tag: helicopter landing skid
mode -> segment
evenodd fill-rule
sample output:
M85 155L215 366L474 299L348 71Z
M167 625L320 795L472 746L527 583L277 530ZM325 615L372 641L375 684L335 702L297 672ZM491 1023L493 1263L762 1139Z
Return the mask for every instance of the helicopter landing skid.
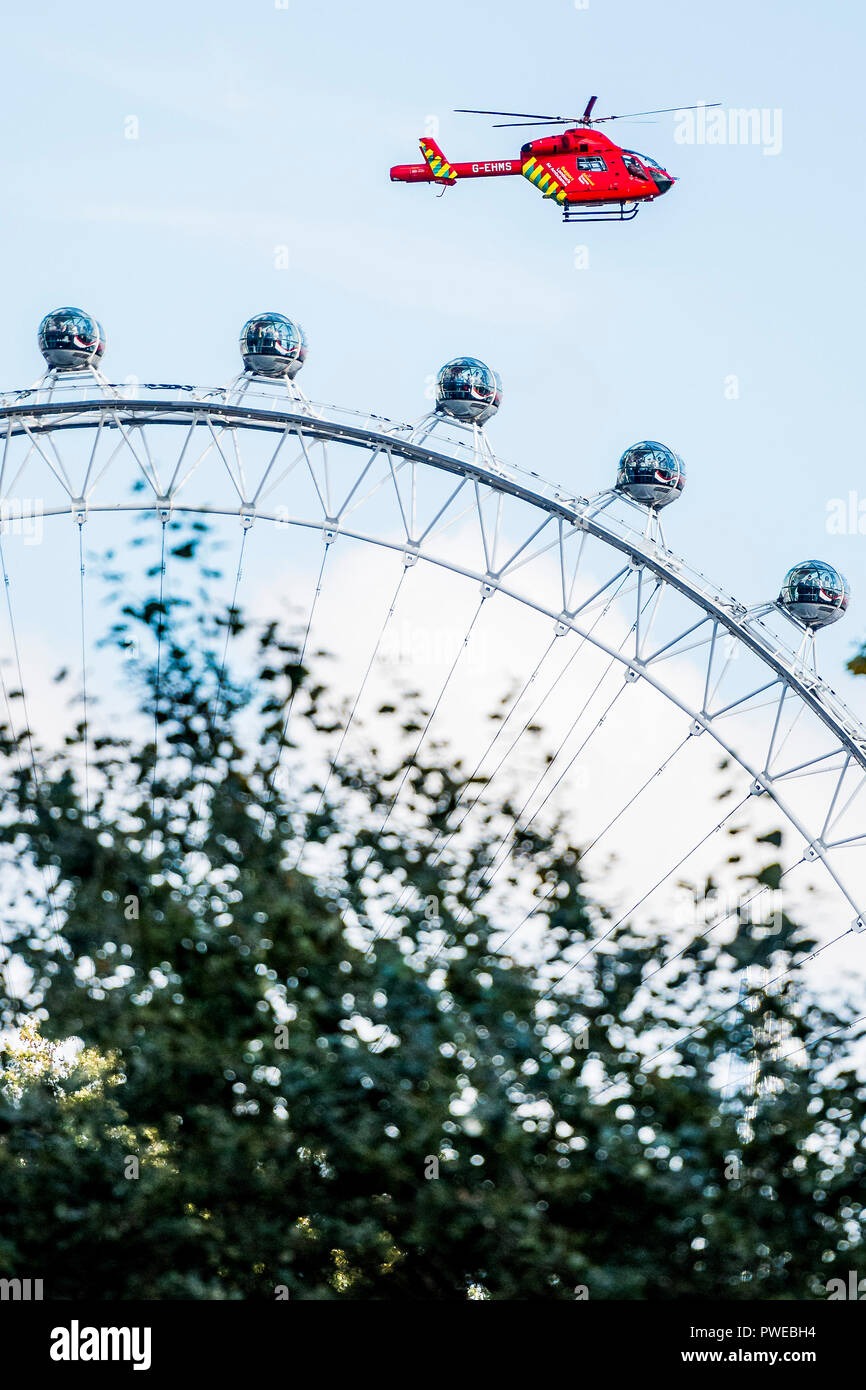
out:
M612 221L630 221L635 218L639 210L639 203L635 202L631 204L621 203L611 207L606 207L599 205L564 204L562 209L563 221L567 222L598 223Z

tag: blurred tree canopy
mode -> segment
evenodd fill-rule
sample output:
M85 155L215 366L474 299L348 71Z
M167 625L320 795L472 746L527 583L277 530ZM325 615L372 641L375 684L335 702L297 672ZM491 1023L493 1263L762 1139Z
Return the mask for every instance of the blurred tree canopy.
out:
M578 849L559 826L510 836L508 865L494 892L489 869L512 813L435 743L415 760L374 749L326 768L339 729L321 670L276 623L254 633L234 609L217 623L201 605L152 598L124 608L110 641L149 654L133 660L142 719L121 731L76 728L60 752L36 751L36 779L26 734L3 726L0 840L8 899L3 942L32 972L32 993L22 1002L3 973L4 1047L0 1077L0 1276L44 1277L46 1298L342 1299L811 1298L862 1260L864 1087L850 1059L858 1033L853 1009L823 1005L797 982L795 968L816 942L792 920L742 910L721 934L683 936L663 920L654 936L612 923L603 905L588 900ZM509 894L537 898L533 952L502 936ZM789 975L750 1008L742 987L748 969ZM385 715L410 736L425 719L408 696ZM743 891L779 882L778 834L766 840L767 866ZM253 654L245 680L223 665L223 651L241 642ZM174 548L179 559L200 563L197 534ZM88 733L89 787L72 768ZM479 792L475 815L448 839ZM324 747L318 767L298 748ZM740 1081L725 1088L734 1057Z

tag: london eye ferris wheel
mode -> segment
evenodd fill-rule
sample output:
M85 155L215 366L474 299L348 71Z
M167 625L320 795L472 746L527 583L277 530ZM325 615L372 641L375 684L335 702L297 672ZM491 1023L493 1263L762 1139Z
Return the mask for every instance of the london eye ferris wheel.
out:
M523 758L517 833L565 805L584 844L616 843L628 885L623 918L641 913L736 814L780 817L793 851L784 876L810 872L828 897L828 945L862 932L866 921L866 729L820 674L820 630L845 616L849 586L832 564L811 558L793 564L773 595L737 597L699 572L687 559L690 537L673 544L674 504L686 484L686 465L668 444L644 439L625 450L602 493L584 497L502 459L488 433L502 401L502 384L492 367L470 356L449 361L437 374L433 407L410 424L310 401L297 383L308 353L300 325L278 312L255 315L241 329L241 371L222 387L110 381L104 373L105 331L89 313L67 306L45 316L37 335L47 369L33 385L0 397L2 553L7 609L0 647L6 704L14 727L27 721L26 706L15 715L9 687L35 695L45 663L25 615L33 611L35 550L13 543L35 498L49 547L56 619L77 655L83 683L113 680L104 655L97 658L89 550L135 518L157 538L177 518L208 518L248 560L260 536L267 546L269 582L290 571L308 637L328 617L335 649L354 623L353 593L378 566L388 581L363 599L369 622L346 716L333 736L335 757L353 735L386 658L385 635L396 626L420 576L454 618L429 700L432 710L415 751L460 709L460 680L473 681L471 650L485 630L494 650L505 652L514 687L493 735L473 742L472 757L489 784ZM706 809L707 749L728 766L736 803L721 820ZM544 707L551 713L553 750L533 767L525 736ZM544 902L530 904L509 934L543 921ZM65 583L56 566L77 561L81 576ZM634 757L617 757L604 740L636 748ZM690 486L700 487L700 468L691 464Z

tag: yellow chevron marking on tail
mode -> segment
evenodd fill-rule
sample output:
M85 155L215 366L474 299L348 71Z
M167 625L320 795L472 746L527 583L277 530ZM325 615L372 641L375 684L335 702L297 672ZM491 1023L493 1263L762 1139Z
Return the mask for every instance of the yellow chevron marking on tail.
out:
M424 158L437 181L452 184L456 181L458 176L456 171L449 165L439 150L423 139L419 143Z

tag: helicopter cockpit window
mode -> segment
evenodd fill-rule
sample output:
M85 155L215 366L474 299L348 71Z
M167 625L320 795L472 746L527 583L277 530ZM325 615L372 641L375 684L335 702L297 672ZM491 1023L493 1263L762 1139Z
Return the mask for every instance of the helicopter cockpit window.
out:
M593 172L605 172L607 168L604 158L600 156L585 156L578 157L576 163L578 170Z
M624 155L631 156L634 160L639 160L646 169L663 174L666 172L661 165L651 157L636 151L624 151Z
M624 153L623 158L625 167L627 171L631 176L641 180L647 180L649 175L635 156L629 153Z

